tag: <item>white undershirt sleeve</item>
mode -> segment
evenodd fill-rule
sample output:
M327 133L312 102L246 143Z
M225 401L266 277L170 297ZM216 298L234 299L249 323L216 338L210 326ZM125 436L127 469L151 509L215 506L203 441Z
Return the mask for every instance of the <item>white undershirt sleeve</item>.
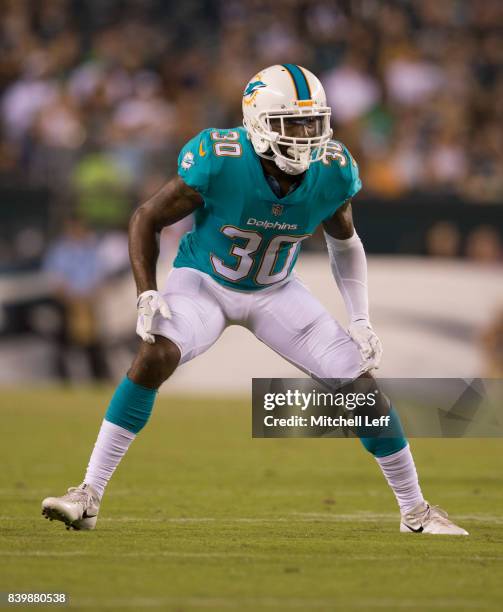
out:
M324 232L328 250L332 273L345 303L351 322L362 321L369 323L368 293L367 280L367 265L365 252L361 240L355 231L349 239L341 240L335 238Z

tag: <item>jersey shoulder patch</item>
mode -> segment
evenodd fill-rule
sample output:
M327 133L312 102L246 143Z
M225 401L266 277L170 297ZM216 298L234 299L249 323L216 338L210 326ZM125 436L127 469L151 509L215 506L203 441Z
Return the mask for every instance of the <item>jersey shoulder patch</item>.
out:
M342 203L351 198L360 191L362 184L359 176L358 165L344 144L334 140L330 140L327 146L325 157L320 163L322 166L322 175L326 184L325 193L330 197L334 199L334 203Z
M183 147L178 158L178 173L185 183L205 196L209 195L214 182L212 179L220 174L227 158L242 157L243 147L241 142L242 136L240 129L223 129L209 128L200 132Z

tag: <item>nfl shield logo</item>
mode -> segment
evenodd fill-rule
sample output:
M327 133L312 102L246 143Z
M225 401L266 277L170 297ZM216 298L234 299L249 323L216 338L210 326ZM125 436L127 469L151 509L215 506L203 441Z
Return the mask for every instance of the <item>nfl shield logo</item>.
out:
M276 216L280 216L282 214L283 210L283 205L277 204L276 204L272 206L272 214Z

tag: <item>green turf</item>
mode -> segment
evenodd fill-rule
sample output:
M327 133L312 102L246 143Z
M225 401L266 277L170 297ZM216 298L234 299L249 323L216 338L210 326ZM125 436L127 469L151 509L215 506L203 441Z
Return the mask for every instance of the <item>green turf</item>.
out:
M247 401L160 398L150 423L133 446L107 490L96 532L66 532L62 523L42 520L39 500L80 482L109 394L108 390L0 392L1 437L0 442L0 591L64 591L70 595L73 607L90 609L239 610L349 610L500 610L503 597L503 457L501 440L416 440L413 446L425 493L432 502L440 504L472 532L468 539L398 534L398 517L394 501L373 460L355 440L252 440L250 407Z

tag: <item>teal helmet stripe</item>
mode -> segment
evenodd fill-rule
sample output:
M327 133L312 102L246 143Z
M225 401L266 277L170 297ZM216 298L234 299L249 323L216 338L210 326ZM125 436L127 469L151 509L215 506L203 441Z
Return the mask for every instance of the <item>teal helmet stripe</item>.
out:
M307 100L311 99L311 94L308 82L304 73L299 66L292 64L283 64L283 66L290 74L293 80L295 87L298 100Z

